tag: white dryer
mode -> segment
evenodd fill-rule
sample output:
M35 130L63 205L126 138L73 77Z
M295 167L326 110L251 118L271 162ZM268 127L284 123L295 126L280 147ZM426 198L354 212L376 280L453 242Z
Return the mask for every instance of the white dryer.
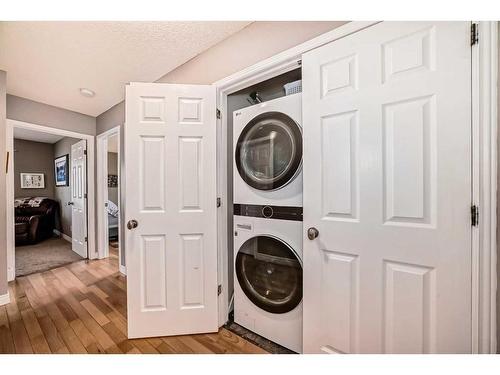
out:
M233 185L234 203L239 204L274 205L281 206L302 206L302 139L301 116L301 93L282 97L233 112Z
M302 221L277 219L247 216L234 216L234 261L235 265L234 292L234 322L272 341L296 352L302 352Z

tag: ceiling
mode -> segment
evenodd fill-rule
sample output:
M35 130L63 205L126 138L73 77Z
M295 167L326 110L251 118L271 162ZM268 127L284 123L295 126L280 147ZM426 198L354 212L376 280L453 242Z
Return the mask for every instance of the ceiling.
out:
M7 71L7 93L93 116L97 116L124 99L124 87L126 83L134 81L152 82L207 49L247 26L251 22L173 22L0 22L0 69ZM79 88L89 88L97 94L92 98L81 96Z
M13 131L15 139L19 139L33 141L53 144L65 137L63 136L40 132L33 130L14 127Z

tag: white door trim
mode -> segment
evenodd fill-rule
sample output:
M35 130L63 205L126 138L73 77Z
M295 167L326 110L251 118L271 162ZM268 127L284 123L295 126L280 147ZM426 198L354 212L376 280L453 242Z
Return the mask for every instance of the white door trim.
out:
M99 260L109 256L109 249L106 245L108 242L108 234L106 229L108 226L108 219L102 206L107 199L107 192L106 185L104 182L108 173L107 162L107 142L109 134L104 133L96 136L96 194L97 198L96 203L97 229L97 249Z
M42 132L52 134L75 138L84 139L87 141L87 204L88 240L88 258L91 259L97 258L96 247L95 245L96 241L95 231L96 227L95 218L95 196L94 179L95 175L94 168L95 163L94 144L94 136L86 134L45 126L11 119L7 119L6 124L6 147L11 156L13 155L13 129L16 128L33 130ZM15 258L14 197L14 186L13 157L10 157L8 167L6 204L7 210L7 269L8 281L15 280Z
M473 201L479 208L479 226L473 228L472 237L472 312L473 320L472 325L473 353L496 353L497 344L496 329L497 249L496 229L497 223L497 128L498 124L497 109L498 43L498 23L489 21L479 22L479 44L472 46L472 120L473 132L472 136L473 152L473 185L472 189Z
M115 135L118 137L118 162L120 162L121 154L121 135L120 126L118 125L96 136L97 154L97 180L96 184L97 194L97 248L99 259L109 257L108 234L108 217L99 205L107 199L107 183L106 185L108 170L107 158L108 146L108 138ZM126 274L125 264L122 264L122 254L123 248L121 239L122 234L121 231L122 227L121 216L121 183L120 179L121 173L121 162L118 170L118 178L119 182L118 193L118 201L117 203L119 211L118 216L118 231L119 243L118 247L119 269L122 274Z
M496 353L496 245L497 137L497 86L491 83L496 82L498 65L497 22L485 21L479 23L480 44L473 48L472 62L473 66L472 82L473 118L473 192L474 202L480 202L480 226L473 230L472 248L473 264L472 274L473 306L473 332L472 336L474 353ZM219 282L222 286L222 292L219 298L219 325L221 326L228 320L228 256L227 231L233 229L227 227L227 206L232 203L227 201L227 158L232 156L227 154L227 96L241 89L299 67L302 54L308 51L371 26L379 22L353 21L269 58L214 83L217 88L217 107L222 115L219 121L217 139L218 195L221 199L222 207L218 212L218 252Z

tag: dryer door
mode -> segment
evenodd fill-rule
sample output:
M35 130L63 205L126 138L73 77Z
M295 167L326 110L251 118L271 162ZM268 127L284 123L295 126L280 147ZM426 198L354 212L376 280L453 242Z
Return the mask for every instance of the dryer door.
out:
M302 301L302 265L294 251L289 245L277 238L269 236L257 236L246 241L241 247L237 254L235 265L237 278L240 286L247 297L257 306L266 311L273 313L285 313L294 309Z
M302 134L300 126L286 114L279 112L266 112L255 117L245 127L239 137L235 152L236 165L240 175L245 182L252 187L261 190L276 190L291 182L301 168L302 158Z

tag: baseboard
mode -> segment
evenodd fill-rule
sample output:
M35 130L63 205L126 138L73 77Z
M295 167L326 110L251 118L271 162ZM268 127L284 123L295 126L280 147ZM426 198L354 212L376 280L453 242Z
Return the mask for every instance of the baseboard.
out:
M67 242L72 243L72 238L67 235L63 233L61 233L63 240L64 238Z
M15 273L14 269L13 269L9 267L7 273L7 275L8 279L7 277L8 282L15 280Z
M9 292L5 293L7 294L0 295L0 306L5 305L9 303L10 303L10 299Z
M123 274L124 275L126 275L126 267L122 265L119 265L119 272Z
M65 240L69 242L70 243L72 243L72 238L67 235L63 233L58 230L54 229L53 232L57 235L61 237Z

